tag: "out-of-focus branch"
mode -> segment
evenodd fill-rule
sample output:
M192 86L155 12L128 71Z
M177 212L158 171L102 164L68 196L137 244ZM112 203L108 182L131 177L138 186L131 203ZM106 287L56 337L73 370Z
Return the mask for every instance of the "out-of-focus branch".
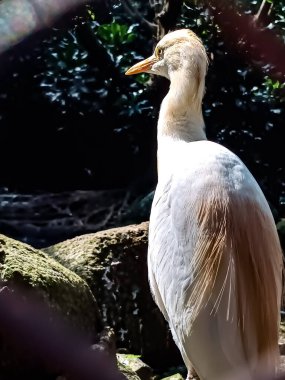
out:
M91 349L86 338L75 331L65 324L59 315L53 314L50 318L50 311L31 294L26 292L22 289L17 289L12 291L6 286L0 285L0 299L1 303L0 316L0 327L1 341L6 338L11 348L16 349L19 354L28 352L32 354L35 359L39 363L43 363L47 370L55 373L59 372L67 376L68 380L124 380L124 376L118 372L115 361L110 359L107 353L110 343L112 346L112 334L110 330L106 331L97 344Z
M59 17L68 12L73 8L77 7L87 2L87 0L37 0L2 0L0 3L0 13L1 17L0 30L0 54L4 51L23 40L24 38L37 31L44 28L52 23Z
M211 10L215 20L221 31L221 35L228 49L233 51L233 53L243 55L246 60L251 63L260 68L264 65L268 65L268 73L273 79L284 81L285 69L285 46L282 40L275 33L275 31L267 28L261 28L257 26L252 15L243 14L239 14L238 10L233 6L226 5L223 0L211 0L212 6ZM267 9L268 5L264 5L262 13Z

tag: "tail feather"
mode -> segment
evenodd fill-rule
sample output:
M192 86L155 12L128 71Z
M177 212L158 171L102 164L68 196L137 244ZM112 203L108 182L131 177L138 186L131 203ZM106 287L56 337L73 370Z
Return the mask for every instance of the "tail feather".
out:
M232 297L235 297L235 306L236 318L244 350L244 354L249 366L251 366L252 356L252 344L256 347L258 361L263 363L263 368L271 370L277 367L279 359L278 338L282 276L282 252L273 219L267 206L263 207L254 199L233 193L227 193L221 194L220 190L208 197L206 202L202 200L196 204L197 209L199 232L196 246L191 265L195 274L195 278L188 301L194 319L209 300L213 305L213 312L219 312L219 305L223 297L228 297L228 310L225 318L229 318L231 314Z
M278 343L282 279L282 252L273 219L270 214L265 213L253 199L243 199L243 207L236 207L240 204L240 199L232 210L232 223L231 236L236 267L236 288L238 310L240 327L246 355L249 356L248 348L249 344L245 326L250 325L255 329L255 334L257 341L258 354L267 368L278 365L279 356Z

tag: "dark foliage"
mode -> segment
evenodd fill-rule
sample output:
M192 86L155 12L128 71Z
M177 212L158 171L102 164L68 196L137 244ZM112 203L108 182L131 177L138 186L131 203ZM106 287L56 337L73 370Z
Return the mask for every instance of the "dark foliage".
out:
M155 135L152 125L152 108L147 95L143 90L147 76L142 76L134 82L123 75L129 63L142 58L144 52L152 48L151 35L140 34L138 24L129 26L125 21L106 23L103 15L101 24L97 19L92 7L82 9L82 14L41 34L41 38L37 37L37 43L21 44L6 54L5 76L2 69L0 102L1 112L1 135L2 147L0 155L1 169L0 185L23 190L43 189L41 190L113 187L126 186L133 178L139 178L150 165L150 158L154 156L154 150L151 146L151 141Z
M134 183L145 184L142 193L151 189L155 182L155 127L159 101L167 86L157 81L155 86L146 75L126 79L124 72L128 66L151 52L154 32L151 28L157 9L139 1L132 3L138 13L132 15L118 0L113 2L94 3L65 18L51 28L25 41L2 56L0 103L0 132L2 145L0 152L0 186L23 191L40 190L61 190L85 188L116 188ZM204 108L208 137L229 147L240 156L254 173L266 194L277 216L282 214L282 198L284 194L283 146L284 136L284 73L278 77L272 75L272 64L261 57L258 62L251 59L251 50L246 44L246 32L237 28L239 37L228 35L220 24L221 18L226 21L230 10L237 15L236 6L241 15L256 14L260 5L259 1L188 1L183 6L177 27L190 27L202 38L211 57ZM284 42L285 8L281 0L275 2L267 28Z

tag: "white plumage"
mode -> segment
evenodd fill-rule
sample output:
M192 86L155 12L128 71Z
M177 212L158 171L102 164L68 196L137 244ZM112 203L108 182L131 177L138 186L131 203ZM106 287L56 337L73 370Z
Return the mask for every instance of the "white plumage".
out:
M161 105L158 127L158 181L150 217L148 266L150 285L155 301L169 323L174 339L180 351L190 376L194 368L201 380L234 379L237 374L243 379L251 379L259 372L274 373L278 365L279 356L278 345L278 331L282 281L282 254L273 218L267 202L258 184L241 160L232 152L218 144L206 140L202 110L202 99L204 94L207 59L205 50L200 40L192 31L184 29L169 33L158 44L153 55L129 69L127 75L146 72L162 75L170 79L170 88Z

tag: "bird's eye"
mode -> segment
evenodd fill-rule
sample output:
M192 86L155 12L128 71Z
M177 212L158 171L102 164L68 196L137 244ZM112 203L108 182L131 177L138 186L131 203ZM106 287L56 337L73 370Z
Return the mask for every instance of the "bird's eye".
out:
M163 49L159 47L157 47L155 51L155 54L157 58L161 58L162 57Z

